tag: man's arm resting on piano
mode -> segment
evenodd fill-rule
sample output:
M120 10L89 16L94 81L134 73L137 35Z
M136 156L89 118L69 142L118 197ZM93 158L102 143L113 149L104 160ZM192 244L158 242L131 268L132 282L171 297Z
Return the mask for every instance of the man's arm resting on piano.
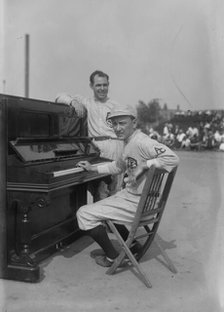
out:
M83 118L86 114L87 113L86 108L81 101L81 99L79 102L78 97L76 100L76 98L64 93L61 93L56 96L55 102L58 103L65 104L74 108L76 113L79 118Z

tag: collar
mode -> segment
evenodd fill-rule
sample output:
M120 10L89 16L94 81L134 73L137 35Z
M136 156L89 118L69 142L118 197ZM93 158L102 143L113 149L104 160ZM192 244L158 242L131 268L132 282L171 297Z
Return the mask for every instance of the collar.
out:
M127 145L137 134L141 132L141 130L140 129L136 129L132 134L132 135L128 137L127 142L126 140L125 145Z
M100 101L94 97L94 101L98 103L103 104L107 102L110 98L108 97L103 101L104 102Z

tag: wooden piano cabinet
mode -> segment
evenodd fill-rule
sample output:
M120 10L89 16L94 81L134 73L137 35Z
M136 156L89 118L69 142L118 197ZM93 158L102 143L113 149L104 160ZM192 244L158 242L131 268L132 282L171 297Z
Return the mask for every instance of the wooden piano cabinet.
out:
M6 121L5 123L6 115L6 105L3 103L1 103L0 108L0 277L4 277L5 276L5 272L7 265L7 255L6 232L6 173L7 163L6 152L7 148L6 129Z
M86 192L87 184L82 184L48 193L34 192L20 192L12 191L8 192L7 235L8 257L8 265L7 269L15 280L19 280L31 282L36 282L40 280L43 273L40 268L40 264L42 260L50 256L59 249L73 242L80 234L76 219L76 210L82 205L86 204Z

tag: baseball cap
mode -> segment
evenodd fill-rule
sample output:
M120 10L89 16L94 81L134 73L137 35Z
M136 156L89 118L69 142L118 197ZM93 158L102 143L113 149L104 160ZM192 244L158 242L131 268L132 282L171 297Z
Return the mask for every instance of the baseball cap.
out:
M134 116L132 117L137 118L137 112L135 108L131 106L121 106L117 107L114 107L108 115L107 119L109 119L119 116Z

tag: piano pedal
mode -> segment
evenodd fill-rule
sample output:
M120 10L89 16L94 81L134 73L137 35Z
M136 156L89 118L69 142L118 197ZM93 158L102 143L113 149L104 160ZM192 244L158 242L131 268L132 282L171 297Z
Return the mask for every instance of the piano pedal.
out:
M55 247L57 251L63 251L64 249L64 247L63 242L59 242L55 244Z

